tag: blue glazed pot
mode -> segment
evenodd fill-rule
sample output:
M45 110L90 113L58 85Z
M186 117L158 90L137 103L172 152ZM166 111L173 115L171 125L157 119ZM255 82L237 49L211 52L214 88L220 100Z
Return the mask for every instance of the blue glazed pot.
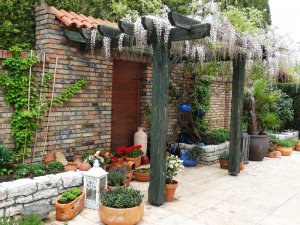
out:
M192 167L196 166L197 162L196 160L188 159L187 154L187 152L184 152L180 157L181 160L183 160L183 165L186 167Z
M188 103L182 103L181 105L180 103L179 109L180 111L185 112L190 112L192 109L191 105Z

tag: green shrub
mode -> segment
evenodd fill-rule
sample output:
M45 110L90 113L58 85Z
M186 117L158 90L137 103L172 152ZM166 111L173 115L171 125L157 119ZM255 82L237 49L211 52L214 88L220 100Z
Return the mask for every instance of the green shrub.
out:
M279 146L286 147L290 147L294 146L294 141L289 139L285 139L287 140L278 140L277 143Z
M135 172L140 173L150 173L150 168L139 168L135 170Z
M193 147L191 150L190 149L187 153L187 156L189 160L197 160L201 154L202 152L200 147L198 146Z
M47 166L50 171L50 172L55 174L63 171L64 165L60 162L55 161L48 163L48 165Z
M101 202L104 206L112 208L130 208L138 206L142 203L143 195L140 190L138 190L131 188L121 187L119 187L113 190L107 190L102 193L101 198Z
M207 145L215 145L223 143L230 140L230 132L228 130L221 128L222 129L215 130L207 133L202 137L202 141Z
M43 164L32 164L34 165L29 165L30 172L33 174L35 175L33 176L42 176L46 174L46 172L47 166Z
M4 167L13 160L13 154L6 145L1 144L0 147L0 168L3 168Z
M72 188L71 190L63 193L59 199L59 201L57 202L64 204L74 201L82 192L81 191L79 188Z
M229 160L229 151L227 148L226 150L222 152L219 156L219 160Z
M27 167L21 167L17 168L17 169L15 173L15 179L18 179L26 177L30 174L30 169Z
M40 217L37 213L34 212L27 215L24 215L22 219L20 219L19 224L20 225L42 225L44 224Z
M108 185L111 186L115 187L122 186L124 184L125 180L125 178L123 174L119 172L110 172L108 175Z

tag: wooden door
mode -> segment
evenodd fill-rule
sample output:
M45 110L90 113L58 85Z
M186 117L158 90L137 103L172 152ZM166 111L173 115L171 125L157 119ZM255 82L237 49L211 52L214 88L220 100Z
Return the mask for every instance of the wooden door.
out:
M119 146L123 145L128 146L133 144L133 136L139 125L140 117L140 85L141 81L142 65L139 63L132 62L120 61L115 60L113 66L113 76L112 99L112 120L111 149L112 151L116 150Z

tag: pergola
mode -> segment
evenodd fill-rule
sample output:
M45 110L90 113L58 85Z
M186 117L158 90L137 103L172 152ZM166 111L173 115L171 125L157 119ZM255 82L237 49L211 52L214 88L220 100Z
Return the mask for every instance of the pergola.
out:
M151 175L149 189L149 203L156 205L163 205L165 196L166 158L165 154L166 150L167 136L168 112L168 97L170 54L171 42L205 38L210 34L211 24L203 24L197 20L192 19L174 12L168 12L168 19L172 26L167 43L158 36L153 19L146 17L142 17L142 24L144 29L148 31L147 44L152 45L153 51L153 71L152 94L152 109L151 134L151 163L150 161ZM233 59L232 96L231 119L231 130L230 151L229 166L228 170L230 175L238 175L240 171L241 143L242 133L242 122L243 100L244 88L245 66L245 56L239 55ZM114 28L100 25L97 28L102 36L111 38L111 48L118 48L119 39L122 37L123 46L131 47L135 45L134 30L134 24L122 21L119 21L118 28ZM81 33L75 31L65 30L67 37L71 40L82 43L82 48L88 48L90 45L90 31L82 30ZM103 46L100 40L96 40L95 49Z

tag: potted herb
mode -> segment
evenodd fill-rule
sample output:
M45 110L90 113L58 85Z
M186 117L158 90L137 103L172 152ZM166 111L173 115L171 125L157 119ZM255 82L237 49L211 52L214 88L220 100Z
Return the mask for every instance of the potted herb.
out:
M219 161L221 170L222 169L228 169L229 159L229 151L227 148L226 150L222 152L219 156Z
M141 182L148 182L150 179L150 168L139 168L135 170L134 173L134 179Z
M78 188L73 188L69 191L67 191L62 194L55 203L56 213L56 219L60 221L67 221L72 219L81 212L84 207L84 192L82 191Z
M144 203L142 202L143 194L138 190L130 188L123 187L119 187L113 190L107 190L102 193L101 198L101 202L100 206L99 211L100 218L102 222L108 225L131 225L136 224L140 221L144 214Z
M182 155L181 153L180 159L183 160L183 165L186 167L191 167L196 166L198 160L202 152L200 146L195 146L189 150L184 151Z
M177 181L173 179L184 166L183 165L183 161L178 158L178 156L170 155L172 156L167 157L166 162L166 180L165 199L168 203L169 202L173 200L175 192L178 186L178 181Z
M293 150L294 142L293 140L287 139L285 140L280 140L277 142L278 146L276 148L277 151L280 151L282 156L290 156Z
M260 79L255 81L251 87L246 90L245 103L245 114L247 118L248 132L250 136L249 156L249 160L256 161L262 161L268 150L269 146L269 141L268 137L265 133L266 130L273 130L280 126L280 121L277 115L272 109L276 104L276 100L280 97L279 92L268 87L268 82L262 79Z
M108 185L107 188L111 190L112 189L116 188L117 187L124 186L125 184L125 177L122 173L115 171L111 172L110 172L107 177L108 181Z
M135 166L136 168L141 166L141 156L144 154L142 150L142 146L140 145L133 145L135 146L131 146L126 149L126 159L127 161L131 161L135 163Z
M125 178L125 185L128 186L129 186L130 181L132 180L133 174L133 170L131 169L127 166L117 167L119 166L111 166L108 170L109 173L116 172L123 174L123 175Z

